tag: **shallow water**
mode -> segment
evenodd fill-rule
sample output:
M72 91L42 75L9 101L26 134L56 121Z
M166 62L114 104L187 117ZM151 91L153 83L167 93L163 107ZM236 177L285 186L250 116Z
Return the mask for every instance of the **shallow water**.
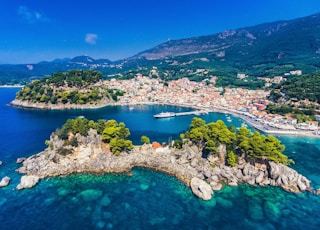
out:
M44 147L44 141L49 138L50 133L64 123L66 119L83 115L90 119L114 119L125 122L130 129L134 143L139 144L141 135L147 134L152 141L157 140L161 142L176 138L187 129L193 116L178 117L169 119L154 119L151 115L164 111L185 111L189 109L163 106L136 106L133 111L126 107L112 107L91 111L82 110L72 111L41 111L23 110L5 106L14 96L16 89L0 89L0 120L1 130L0 159L4 163L0 168L0 177L7 175L11 177L12 181L8 187L0 189L0 229L151 229L311 229L317 229L320 224L320 197L309 193L297 194L288 193L278 188L270 187L263 188L244 185L236 187L225 187L222 191L214 193L214 199L208 202L203 201L193 196L189 188L175 178L165 174L141 168L134 168L132 177L125 174L89 175L73 175L63 178L54 178L43 180L35 187L29 190L17 191L15 189L20 177L14 170L18 167L15 161L17 157L27 156L41 151ZM303 137L281 136L280 138L286 146L286 153L297 162L293 167L311 179L314 187L320 187L320 140ZM224 114L208 114L201 117L209 121L221 119L228 123ZM241 126L242 121L233 117L231 122L237 127Z

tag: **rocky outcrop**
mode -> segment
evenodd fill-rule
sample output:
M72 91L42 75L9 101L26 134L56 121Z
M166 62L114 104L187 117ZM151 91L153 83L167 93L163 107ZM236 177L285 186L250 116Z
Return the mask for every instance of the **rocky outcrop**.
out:
M305 177L299 174L293 169L281 164L273 162L270 162L270 176L272 180L270 185L280 186L286 190L290 192L298 192L303 191L310 190L310 181Z
M23 158L17 158L16 163L19 164L23 163L24 160L25 162L26 158L22 157Z
M213 193L213 191L210 185L205 181L195 177L191 179L190 187L191 187L193 193L198 197L204 200L211 200Z
M41 178L72 174L73 173L89 173L130 172L133 167L145 167L167 173L176 177L192 187L191 188L195 195L203 199L210 199L214 191L217 191L223 188L223 184L227 184L231 186L236 186L240 183L247 183L252 185L267 186L265 185L279 186L288 191L293 192L299 192L311 190L310 181L289 167L276 163L270 162L268 166L265 164L257 164L253 165L240 158L237 167L230 167L220 162L220 157L211 155L203 159L201 152L195 147L185 145L182 150L164 148L160 151L154 150L151 145L136 146L130 153L122 153L119 157L110 153L107 146L101 142L101 138L95 130L90 130L87 137L75 136L80 144L78 147L69 147L72 153L64 156L57 153L58 149L65 148L63 140L59 140L57 136L51 136L49 147L43 152L32 156L26 159L21 167L16 170L20 173L34 176Z
M0 160L0 167L3 163L2 160L1 162Z
M32 175L28 176L29 175L25 175L21 177L20 185L19 183L16 189L19 190L26 188L31 188L36 185L39 181L40 178L37 176Z
M3 178L2 179L0 182L0 187L3 187L8 186L9 182L10 184L11 178L7 176L6 176Z

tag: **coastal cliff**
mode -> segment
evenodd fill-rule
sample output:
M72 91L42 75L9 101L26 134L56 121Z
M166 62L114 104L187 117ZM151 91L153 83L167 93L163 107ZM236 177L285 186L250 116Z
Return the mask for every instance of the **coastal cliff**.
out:
M79 145L75 147L69 146L64 146L65 142L56 135L53 134L48 142L48 147L41 153L31 156L24 161L22 167L16 170L22 174L26 174L23 178L24 182L17 186L20 189L24 188L23 184L30 178L33 182L37 182L37 178L43 178L66 175L77 173L95 173L99 174L108 173L121 173L130 172L133 167L144 167L167 173L176 177L190 187L195 195L205 200L211 199L213 191L222 189L224 183L232 186L236 186L240 183L247 183L251 185L265 186L269 185L274 186L279 186L287 191L296 193L306 191L311 191L310 181L292 169L282 164L268 161L266 164L251 164L243 159L240 159L237 166L231 167L222 162L218 156L210 155L204 158L196 146L185 144L182 149L171 148L167 147L163 148L155 149L149 144L145 144L141 146L136 146L129 152L123 152L118 156L111 153L108 145L101 141L101 136L97 134L96 130L90 129L87 136L76 135ZM58 152L63 146L71 151L69 154L59 154Z

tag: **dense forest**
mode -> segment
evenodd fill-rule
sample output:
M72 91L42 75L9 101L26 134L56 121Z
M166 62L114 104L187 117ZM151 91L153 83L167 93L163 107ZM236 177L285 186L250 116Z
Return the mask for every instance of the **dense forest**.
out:
M16 95L17 99L25 100L33 102L48 103L55 104L60 103L81 104L94 103L104 98L108 98L116 101L118 96L123 95L123 92L113 89L106 89L100 85L95 85L102 80L102 75L99 71L85 70L71 70L67 72L55 72L52 76L33 81L20 90Z

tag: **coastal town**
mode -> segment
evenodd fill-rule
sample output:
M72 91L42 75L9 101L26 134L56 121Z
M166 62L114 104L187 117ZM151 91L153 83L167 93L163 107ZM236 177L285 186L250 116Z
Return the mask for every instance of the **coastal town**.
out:
M211 76L199 82L189 80L187 77L169 81L164 80L158 77L144 76L138 72L135 77L123 80L117 76L108 76L109 80L103 80L100 73L100 79L93 79L90 86L86 83L82 82L85 86L79 88L66 80L60 82L63 85L58 86L53 83L48 84L43 82L43 90L39 87L40 81L33 81L30 85L23 88L16 98L9 105L23 108L53 110L76 109L95 109L113 105L124 106L129 106L132 110L136 104L164 105L168 105L191 108L195 111L179 114L175 114L170 111L163 111L167 113L155 115L155 119L167 116L189 115L193 114L196 115L205 114L211 112L230 114L238 117L245 121L243 125L249 125L265 133L274 134L302 135L316 137L320 137L319 126L320 115L314 115L313 120L298 120L292 113L284 115L272 113L268 113L266 109L269 105L274 103L268 99L270 91L261 89L253 90L241 88L216 87L217 76ZM151 76L156 76L157 72L154 69ZM231 118L229 115L227 121L231 123ZM47 89L51 89L50 92L45 93ZM239 73L237 77L243 77ZM58 80L57 75L53 79ZM34 92L35 88L40 92ZM284 79L278 78L279 82Z
M165 82L156 78L151 78L138 74L135 78L127 80L119 80L113 79L103 82L110 88L115 88L127 93L120 97L116 104L117 105L153 104L164 104L168 105L188 107L203 111L214 112L228 113L241 118L254 127L266 133L279 134L285 134L319 136L318 121L311 121L303 123L298 123L297 119L276 114L269 114L264 110L270 102L267 98L270 92L263 90L251 90L240 88L229 88L215 87L216 77L212 77L201 82L190 81L186 78ZM316 115L316 119L320 119L320 116Z

